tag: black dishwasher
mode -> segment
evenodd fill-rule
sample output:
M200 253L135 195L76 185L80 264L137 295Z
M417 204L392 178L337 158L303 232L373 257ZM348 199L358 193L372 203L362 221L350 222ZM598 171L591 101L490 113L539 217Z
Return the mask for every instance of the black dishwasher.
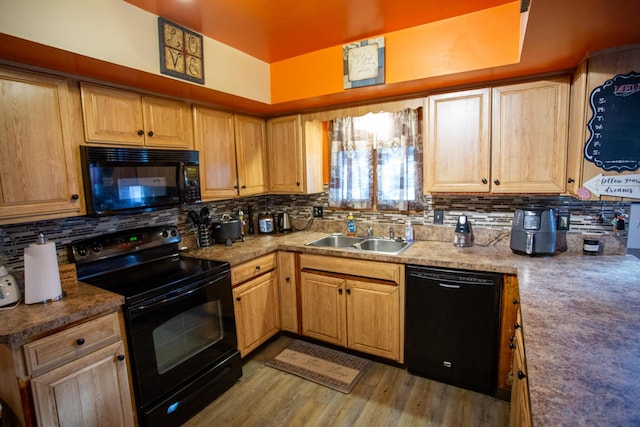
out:
M405 363L409 372L438 381L494 396L496 390L502 274L407 265L406 271L406 312Z

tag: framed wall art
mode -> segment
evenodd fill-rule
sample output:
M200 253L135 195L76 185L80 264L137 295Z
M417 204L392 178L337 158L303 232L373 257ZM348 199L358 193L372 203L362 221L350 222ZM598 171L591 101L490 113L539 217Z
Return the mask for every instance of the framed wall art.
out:
M376 38L343 45L343 72L344 89L348 89L374 85L384 84L385 80L385 52L384 37Z
M203 36L159 16L158 21L159 39L160 69L161 73L193 82L197 83L204 84L204 66L203 43Z

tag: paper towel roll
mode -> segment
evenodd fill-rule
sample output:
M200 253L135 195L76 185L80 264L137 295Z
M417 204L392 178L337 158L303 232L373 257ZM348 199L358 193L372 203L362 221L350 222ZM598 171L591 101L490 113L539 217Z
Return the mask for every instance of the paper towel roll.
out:
M51 242L40 244L33 244L24 249L25 281L25 303L30 304L41 303L62 298L62 293L55 244Z

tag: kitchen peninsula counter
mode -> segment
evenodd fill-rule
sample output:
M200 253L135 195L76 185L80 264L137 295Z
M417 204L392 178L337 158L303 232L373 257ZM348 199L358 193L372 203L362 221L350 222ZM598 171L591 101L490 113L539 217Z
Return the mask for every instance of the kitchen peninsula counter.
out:
M84 283L79 283L63 286L62 290L66 294L63 299L45 304L35 304L27 305L22 302L19 306L14 309L0 311L0 323L2 327L0 334L0 344L6 344L13 348L18 348L27 342L49 333L57 329L96 315L117 311L124 302L124 297Z
M335 249L308 246L304 244L328 234L319 232L297 232L283 235L248 236L245 242L237 242L229 247L221 245L190 251L186 255L230 262L232 267L275 250L283 250L382 261L516 274L518 278L533 422L535 426L584 425L640 425L640 381L640 287L640 260L632 256L587 256L577 253L564 253L549 257L526 257L513 254L508 246L475 246L468 248L456 248L451 243L418 241L400 255L377 254L349 249Z

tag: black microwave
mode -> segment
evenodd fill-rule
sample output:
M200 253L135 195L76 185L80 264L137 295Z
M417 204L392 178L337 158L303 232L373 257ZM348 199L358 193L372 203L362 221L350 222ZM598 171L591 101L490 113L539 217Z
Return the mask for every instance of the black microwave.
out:
M88 215L106 215L147 211L184 204L201 202L198 152L190 150L171 150L80 146L82 172Z

